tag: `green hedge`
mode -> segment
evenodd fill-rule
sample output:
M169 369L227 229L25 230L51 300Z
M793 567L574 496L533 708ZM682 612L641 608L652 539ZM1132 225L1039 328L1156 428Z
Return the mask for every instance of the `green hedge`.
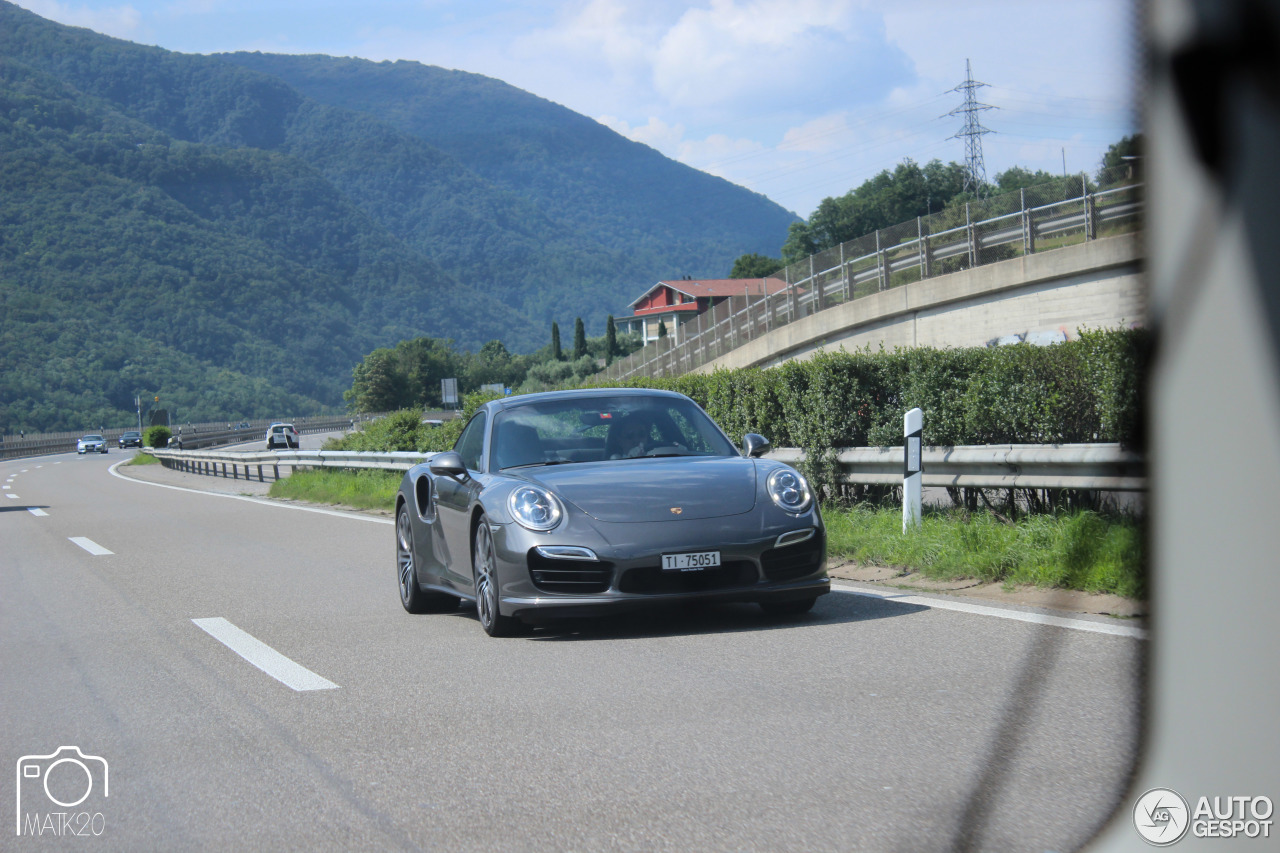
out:
M806 451L806 471L820 483L832 482L835 448L901 445L903 413L916 406L924 411L924 444L934 446L1114 442L1139 451L1142 446L1142 391L1150 334L1137 330L1080 331L1078 340L1043 347L1024 344L991 348L824 351L807 360L787 362L776 368L727 370L669 378L631 380L627 386L671 389L691 396L736 440L748 431L763 434L777 447L797 447Z
M734 439L749 431L767 435L775 446L801 447L807 451L841 447L900 445L904 412L918 405L924 412L924 444L945 446L970 444L1116 442L1135 448L1141 447L1141 393L1149 336L1142 330L1080 331L1080 339L1046 347L1026 345L987 348L820 352L809 360L788 362L776 368L727 370L662 379L637 379L623 384L676 390L695 399Z
M766 435L776 447L797 447L806 451L808 471L820 482L830 482L836 447L901 445L903 414L917 405L924 411L924 444L938 446L1031 443L1117 442L1140 451L1142 444L1142 387L1150 336L1143 330L1080 331L1078 340L1043 347L1024 344L994 348L824 351L805 361L792 361L771 369L752 368L658 379L636 379L623 385L675 390L692 397L737 441L748 431ZM405 411L383 419L341 442L342 449L439 451L450 448L470 414L490 396L468 395L462 417L439 427L424 427L417 412Z

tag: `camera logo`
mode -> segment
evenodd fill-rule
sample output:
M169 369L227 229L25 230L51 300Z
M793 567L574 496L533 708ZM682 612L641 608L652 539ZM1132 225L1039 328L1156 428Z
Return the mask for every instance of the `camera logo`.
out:
M100 797L108 797L108 762L100 756L87 755L75 746L62 746L51 755L27 755L18 759L16 770L16 789L17 807L15 821L16 834L45 835L101 835L105 827L105 818L101 812L92 810L96 800L82 810L76 811L95 793L95 783L100 783ZM40 809L51 805L64 810L41 813ZM24 813L24 800L30 810Z
M1133 818L1136 829L1143 839L1154 846L1169 846L1182 839L1189 826L1190 811L1187 802L1177 792L1166 788L1153 788L1140 797L1134 807Z

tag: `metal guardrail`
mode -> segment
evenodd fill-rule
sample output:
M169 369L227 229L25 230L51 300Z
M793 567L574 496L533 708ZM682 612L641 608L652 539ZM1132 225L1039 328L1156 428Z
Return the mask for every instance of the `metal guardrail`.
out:
M973 205L988 214L1006 208L997 215L972 217L967 203L964 222L935 232L924 216L823 251L785 269L786 289L773 295L733 297L632 354L609 365L601 375L610 380L680 375L691 371L771 331L818 312L901 285L955 271L1098 238L1107 227L1116 233L1140 229L1143 184L1135 182L1091 193L1083 176L1078 197L1038 204L1028 202L1032 188Z
M310 467L389 470L404 471L434 455L411 452L307 451L270 451L250 452L158 449L145 448L143 452L153 455L167 467L186 472L240 479L242 468L244 478L265 481L265 469L270 466L274 480L280 478L279 467Z
M1006 489L1069 489L1111 491L1145 491L1145 462L1138 454L1122 449L1119 444L1068 444L1060 445L1016 445L927 447L922 450L924 486ZM393 470L404 471L435 454L405 452L293 451L234 452L146 450L167 466L188 472L224 476L251 478L255 468L258 481L264 481L264 469L270 465L274 478L279 479L279 466ZM837 451L841 483L853 485L901 485L903 478L904 457L902 446L892 447L848 448ZM804 450L780 447L766 456L796 466L805 460Z
M1141 491L1146 489L1145 463L1141 456L1113 443L1094 444L961 446L922 448L923 485L927 487L1014 489L1069 489L1111 491ZM901 485L904 478L904 449L897 447L850 448L837 451L839 482L850 485ZM804 460L804 451L786 447L769 453L767 457L795 465Z
M111 449L117 448L119 436L128 431L136 431L131 427L77 432L34 434L29 437L11 435L0 437L0 459L11 459L71 452L75 451L78 439L85 434L102 434ZM171 427L173 435L180 440L184 449L213 446L244 441L263 441L267 427L279 420L253 420L248 427L240 429L222 427L223 422L188 424ZM350 429L353 417L338 416L302 417L291 420L300 433L307 434ZM360 415L354 418L357 422L377 416Z

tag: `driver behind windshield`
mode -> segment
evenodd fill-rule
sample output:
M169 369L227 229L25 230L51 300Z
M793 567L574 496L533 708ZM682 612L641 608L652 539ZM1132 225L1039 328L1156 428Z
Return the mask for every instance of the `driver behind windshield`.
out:
M634 413L611 426L607 440L608 455L610 459L634 458L644 455L648 448L648 442L651 437L653 425L648 417Z

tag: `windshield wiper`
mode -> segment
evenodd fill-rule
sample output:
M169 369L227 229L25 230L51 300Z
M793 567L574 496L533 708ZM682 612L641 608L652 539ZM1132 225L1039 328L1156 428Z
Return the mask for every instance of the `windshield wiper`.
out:
M506 466L499 470L508 470L531 467L537 467L558 465L567 464L573 464L578 460L564 459L552 460L533 462L510 466Z

